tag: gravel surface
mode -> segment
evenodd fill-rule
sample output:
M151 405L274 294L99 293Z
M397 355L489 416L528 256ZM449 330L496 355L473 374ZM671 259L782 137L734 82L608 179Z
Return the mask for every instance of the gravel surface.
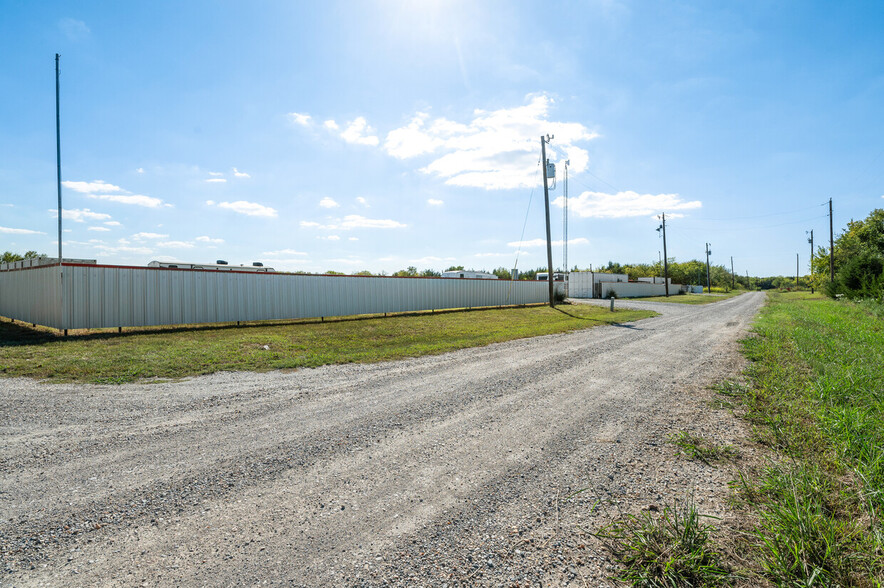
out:
M23 379L0 379L0 586L261 585L314 586L609 585L614 566L590 533L621 512L657 509L692 490L702 513L725 516L728 472L679 457L666 435L684 429L732 444L746 433L729 411L710 409L706 386L741 369L736 340L743 336L765 296L754 292L705 306L617 301L619 305L654 309L663 316L634 323L503 343L436 356L378 364L333 366L282 373L225 373L178 382L116 386L42 384Z

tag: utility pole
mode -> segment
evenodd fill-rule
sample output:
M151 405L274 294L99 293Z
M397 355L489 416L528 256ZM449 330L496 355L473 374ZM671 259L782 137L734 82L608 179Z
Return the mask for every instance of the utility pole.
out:
M707 286L707 293L711 293L710 267L710 263L709 258L711 253L710 248L710 244L706 242L706 252Z
M830 281L834 283L834 252L833 235L833 231L832 198L829 198L829 209L830 231L830 274Z
M62 329L65 338L68 334L66 318L64 289L62 241L62 219L63 215L62 200L60 135L60 82L59 63L60 55L56 53L55 57L56 89L56 127L57 149L57 188L58 210L58 258L59 280L59 301L60 305L59 314Z
M799 271L800 273L799 266L799 255L800 254L796 253L796 291L799 287Z
M545 146L553 137L549 135L541 137L543 178L545 205L546 231L547 243L548 271L549 303L551 307L555 307L553 282L554 276L553 272L551 240L550 215L547 167L548 163L545 152Z
M747 284L747 289L750 290L751 290L751 281L748 272L748 270L746 270Z
M664 275L664 280L665 296L669 297L668 270L668 266L667 247L666 236L665 213L661 214L662 223L658 230L658 232L662 230L663 242L663 253Z
M810 244L810 277L811 293L814 294L813 275L813 265L814 245L813 230L809 232L810 236L808 240Z
M733 262L733 256L730 257L731 262L732 284L732 289L735 289L735 278Z
M563 223L563 271L567 274L569 270L568 267L568 188L568 171L570 160L566 160L564 163L564 200Z
M62 197L61 162L60 139L60 102L59 79L59 64L60 54L55 54L56 92L56 107L57 163L57 187L58 209L58 260L59 266L61 269L62 259Z

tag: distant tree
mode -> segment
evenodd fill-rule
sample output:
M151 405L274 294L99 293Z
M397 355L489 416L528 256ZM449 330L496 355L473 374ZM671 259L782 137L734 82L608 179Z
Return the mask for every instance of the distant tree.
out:
M323 273L326 275L346 275L342 272L340 272L332 270L328 270Z
M410 266L404 270L400 270L394 273L393 276L398 277L414 277L418 275L418 269L414 266Z
M445 271L461 271L465 270L463 265L458 265L460 266L452 266L446 269Z
M355 273L354 275L361 276L371 276L373 275L370 271L366 270L362 270L360 271Z
M852 297L884 297L884 209L874 209L864 220L848 222L847 228L834 240L834 258L835 280L829 284L829 250L820 246L812 262L812 270L815 284L825 283L825 292L831 296L842 294Z
M420 274L420 276L425 277L440 277L441 273L437 271L430 269L424 269Z
M0 257L0 262L10 262L21 261L27 259L35 258L45 256L45 254L40 255L35 251L28 251L22 255L14 252L6 251Z
M507 280L511 280L512 276L511 271L503 267L500 267L493 270L492 273L500 279Z

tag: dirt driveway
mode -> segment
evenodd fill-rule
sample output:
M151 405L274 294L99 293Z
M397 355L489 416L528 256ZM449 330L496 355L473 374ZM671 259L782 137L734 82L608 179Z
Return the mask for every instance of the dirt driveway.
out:
M751 293L706 306L631 303L663 314L637 323L517 341L429 357L380 364L333 366L286 373L227 373L175 383L110 386L36 384L25 379L0 380L0 585L306 585L545 585L605 586L613 568L589 532L618 512L654 508L693 489L700 511L721 515L728 474L677 456L666 435L687 428L728 443L745 433L729 412L708 407L706 386L740 368L736 346L765 297Z

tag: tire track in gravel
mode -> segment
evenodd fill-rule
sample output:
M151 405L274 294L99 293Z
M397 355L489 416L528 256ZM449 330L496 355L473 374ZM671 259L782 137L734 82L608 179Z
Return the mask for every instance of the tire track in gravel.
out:
M502 530L513 521L527 529L537 500L537 484L554 473L569 477L582 462L614 463L623 449L609 439L626 435L632 455L660 427L634 427L647 413L660 412L687 381L714 373L716 341L731 341L743 331L761 301L752 294L702 307L655 305L664 315L635 324L518 341L431 357L367 366L332 366L288 374L225 374L178 383L143 386L38 386L23 380L8 380L0 397L2 411L16 407L17 415L0 424L4 433L0 533L0 546L10 579L21 585L44 580L54 584L126 584L143 580L156 584L257 583L268 579L298 585L394 582L431 584L450 576L464 582L497 577L484 559L480 570L470 558L477 537L495 534L500 550L513 552ZM596 487L611 487L610 471L599 472Z

